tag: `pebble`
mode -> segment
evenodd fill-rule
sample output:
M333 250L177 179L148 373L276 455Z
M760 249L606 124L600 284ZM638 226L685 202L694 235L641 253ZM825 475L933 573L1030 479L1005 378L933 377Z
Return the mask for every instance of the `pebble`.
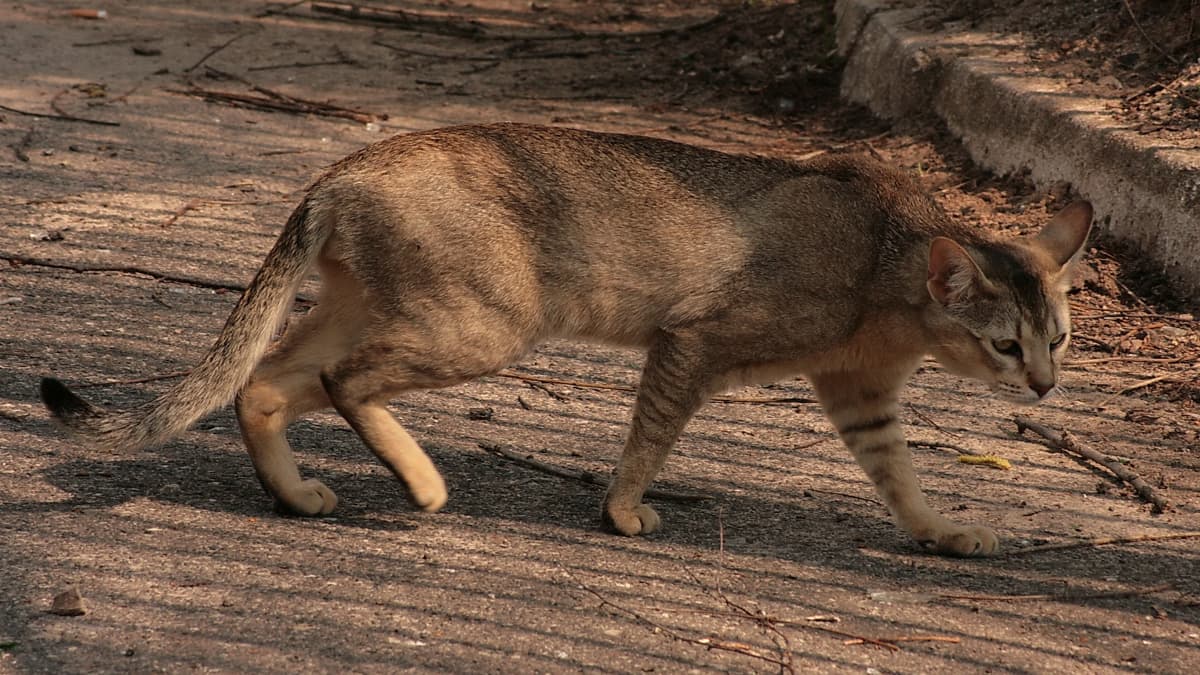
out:
M79 616L86 613L82 597L77 589L71 589L62 592L55 596L50 609L50 613L63 616Z

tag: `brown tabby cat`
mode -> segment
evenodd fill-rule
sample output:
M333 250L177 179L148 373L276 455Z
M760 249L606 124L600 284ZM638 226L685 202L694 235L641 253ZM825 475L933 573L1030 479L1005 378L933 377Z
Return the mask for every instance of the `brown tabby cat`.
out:
M1033 403L1053 393L1070 328L1066 296L1069 273L1090 231L1091 207L1084 202L1066 208L1035 237L1000 241L952 222L905 174L860 157L825 157L802 163L725 154L657 139L510 124L448 128L391 138L357 152L333 166L311 186L203 361L169 392L130 412L105 412L83 401L54 378L42 382L42 398L55 417L85 440L111 449L130 449L168 440L237 394L237 416L258 477L283 508L305 515L328 514L338 499L321 481L301 479L284 432L301 414L332 405L409 490L415 505L436 512L448 498L443 480L428 457L385 407L404 391L453 385L500 371L549 337L562 336L648 349L629 436L603 507L603 520L626 536L653 532L661 521L641 499L691 415L720 389L802 373L810 379L828 415L901 527L933 551L958 555L992 554L999 544L991 529L954 524L931 510L918 486L897 414L899 390L926 353L1017 403ZM301 282L315 265L323 281L320 304L263 357Z

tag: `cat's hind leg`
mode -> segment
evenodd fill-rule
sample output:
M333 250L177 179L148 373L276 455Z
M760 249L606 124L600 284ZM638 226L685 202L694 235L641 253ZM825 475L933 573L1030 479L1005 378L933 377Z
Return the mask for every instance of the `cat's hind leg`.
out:
M428 303L415 315L396 314L377 317L348 357L321 372L321 381L331 403L377 457L408 489L411 502L428 512L438 511L448 499L444 480L426 453L386 408L390 399L406 391L452 386L500 371L527 350L529 340L518 326L489 315L489 319L478 318L490 310L476 308L476 315ZM468 326L486 326L486 329L469 330Z
M266 491L275 498L278 509L298 515L318 515L330 513L337 504L337 496L317 479L302 479L286 436L286 427L299 416L311 411L329 407L330 403L320 380L320 370L328 364L344 358L356 339L355 325L362 322L350 308L330 298L288 330L276 349L261 362L237 398L236 409L239 425L258 478Z
M912 465L911 456L898 417L898 392L907 376L905 372L867 372L831 373L811 378L824 409L898 524L922 545L938 553L961 556L991 555L998 550L998 539L993 531L985 527L957 525L935 512L927 503Z
M404 378L398 374L404 368L387 362L389 349L372 350L368 344L365 349L360 348L349 358L321 373L321 383L334 407L351 426L376 457L406 485L412 504L430 513L439 510L448 499L444 480L429 457L386 407L392 395L415 387L402 384Z

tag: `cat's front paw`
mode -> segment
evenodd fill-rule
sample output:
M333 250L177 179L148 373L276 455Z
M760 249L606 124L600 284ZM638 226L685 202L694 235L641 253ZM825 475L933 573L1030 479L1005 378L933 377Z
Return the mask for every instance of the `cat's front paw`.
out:
M989 528L978 526L961 526L948 524L948 526L940 529L929 536L920 538L919 543L927 549L938 554L962 557L975 557L995 555L999 548L999 540L994 531Z
M606 505L602 513L602 518L606 526L625 536L636 536L642 534L647 534L657 531L661 523L659 516L651 507L645 504L640 504L631 509L616 507L612 505Z
M337 505L338 499L332 490L316 479L307 479L288 489L280 491L276 496L276 506L279 510L293 515L308 516L324 515L330 513Z

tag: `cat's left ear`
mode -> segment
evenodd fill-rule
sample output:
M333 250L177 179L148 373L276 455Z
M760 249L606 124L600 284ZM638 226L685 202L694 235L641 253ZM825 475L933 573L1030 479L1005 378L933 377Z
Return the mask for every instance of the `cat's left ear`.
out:
M1086 201L1079 201L1069 205L1054 216L1051 220L1034 238L1034 243L1045 251L1061 268L1066 268L1078 260L1082 253L1091 229L1093 214L1092 205Z

